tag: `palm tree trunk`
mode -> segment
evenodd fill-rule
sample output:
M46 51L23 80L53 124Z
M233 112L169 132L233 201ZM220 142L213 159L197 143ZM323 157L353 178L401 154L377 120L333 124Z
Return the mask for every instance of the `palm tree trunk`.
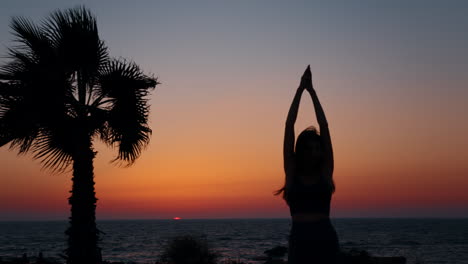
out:
M67 264L96 264L102 261L99 246L98 248L99 232L96 226L96 220L95 213L97 200L95 195L94 184L93 161L95 154L92 148L90 138L86 136L86 139L79 140L79 142L75 142L76 146L76 150L73 156L73 173L72 182L73 182L71 194L69 201L71 208L70 226L66 232L68 236Z

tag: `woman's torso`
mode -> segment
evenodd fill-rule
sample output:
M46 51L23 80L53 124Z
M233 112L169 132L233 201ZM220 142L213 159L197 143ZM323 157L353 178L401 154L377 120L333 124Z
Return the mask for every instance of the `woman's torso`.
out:
M330 210L330 205L332 193L331 189L326 182L320 181L297 181L291 187L288 196L288 202L293 222L294 221L304 222L317 221L329 218Z

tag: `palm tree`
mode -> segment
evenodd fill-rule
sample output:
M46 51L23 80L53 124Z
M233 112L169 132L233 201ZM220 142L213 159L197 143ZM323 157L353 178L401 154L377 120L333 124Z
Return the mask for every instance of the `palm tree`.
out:
M17 150L19 154L31 153L34 159L39 159L44 167L56 172L64 172L71 167L73 171L71 195L68 200L71 207L70 226L66 232L68 236L67 263L100 263L99 234L95 221L96 200L94 185L93 160L96 154L93 148L94 139L99 139L108 145L118 149L118 154L113 161L120 164L131 165L138 157L149 142L151 131L148 125L149 106L147 97L150 90L155 88L158 83L156 78L145 75L135 63L120 59L110 59L104 42L99 38L95 17L85 7L78 7L62 11L55 11L38 26L23 17L12 18L11 28L19 44L9 49L10 62L0 66L0 147L10 143L10 149Z

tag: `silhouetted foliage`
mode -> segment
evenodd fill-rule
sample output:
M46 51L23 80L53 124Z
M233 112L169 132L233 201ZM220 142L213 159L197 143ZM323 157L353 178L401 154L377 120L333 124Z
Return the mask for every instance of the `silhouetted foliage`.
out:
M218 256L209 246L206 239L194 237L195 236L186 235L184 236L176 237L166 245L161 256L161 262L167 264L215 264Z
M70 199L71 211L67 257L67 263L101 263L100 250L97 246L98 236L95 220L96 199L94 189L93 159L96 153L93 149L93 141L98 138L111 147L117 147L118 153L114 160L130 165L136 160L149 142L151 131L147 123L149 111L147 95L158 83L156 78L145 75L135 63L120 59L113 59L109 57L106 45L99 37L95 17L84 6L61 11L55 11L38 25L23 17L12 18L11 28L16 39L17 45L9 49L10 62L0 66L0 147L10 143L10 149L17 150L19 154L32 153L34 159L40 160L44 167L56 172L64 172L73 164L73 184Z

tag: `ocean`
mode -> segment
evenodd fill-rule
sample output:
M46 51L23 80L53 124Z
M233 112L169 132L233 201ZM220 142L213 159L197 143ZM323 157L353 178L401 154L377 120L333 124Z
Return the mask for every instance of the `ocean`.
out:
M277 246L286 246L290 227L290 219L239 219L205 220L184 220L128 220L98 221L98 228L103 232L101 246L104 260L143 263L153 263L158 259L165 244L173 238L182 235L204 236L213 249L221 255L220 260L238 260L249 263L263 263L254 261L255 257L264 256L264 251ZM347 250L352 249L365 250L375 256L406 256L408 264L415 263L433 264L440 263L453 263L468 264L468 219L401 219L348 218L332 220L339 237L341 248ZM68 225L66 221L39 221L35 222L0 222L0 257L18 257L25 253L29 256L37 256L40 251L47 257L57 257L64 252L66 239L64 232Z

